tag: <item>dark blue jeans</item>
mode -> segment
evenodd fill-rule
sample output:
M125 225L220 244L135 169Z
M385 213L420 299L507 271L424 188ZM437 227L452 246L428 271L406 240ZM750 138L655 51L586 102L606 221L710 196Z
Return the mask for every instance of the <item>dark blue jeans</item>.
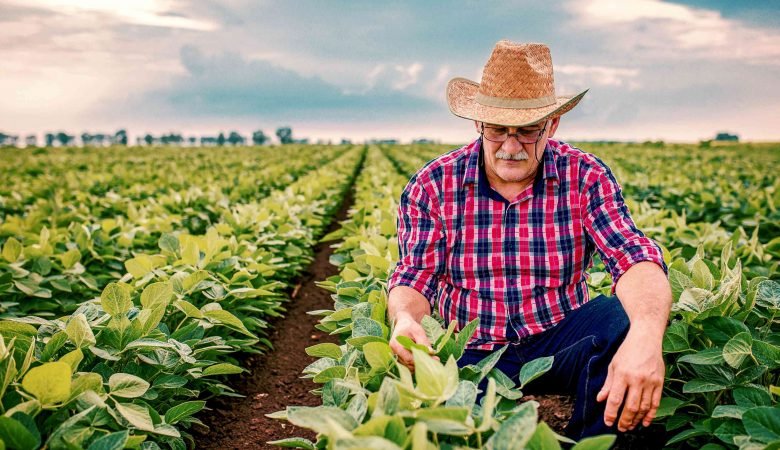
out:
M608 428L603 421L605 402L596 402L596 396L603 386L611 359L623 341L629 329L629 320L617 297L599 296L573 311L551 329L525 339L517 344L511 344L495 366L517 383L520 368L527 362L540 357L554 356L553 366L546 374L529 383L523 390L524 394L566 394L575 396L574 410L565 431L568 436L576 440L600 434L617 434L616 424ZM483 350L467 350L458 362L459 367L475 364L492 352ZM486 391L487 379L480 384L481 391Z

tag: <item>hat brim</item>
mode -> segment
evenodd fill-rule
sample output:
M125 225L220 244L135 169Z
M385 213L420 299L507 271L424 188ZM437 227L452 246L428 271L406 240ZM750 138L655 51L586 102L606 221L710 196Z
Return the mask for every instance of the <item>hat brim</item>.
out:
M460 117L487 123L506 126L519 127L528 126L546 120L561 116L575 107L583 97L588 90L587 89L574 96L558 96L554 104L537 108L506 108L482 105L475 100L476 95L479 88L479 84L464 78L453 78L447 85L447 102L452 113Z

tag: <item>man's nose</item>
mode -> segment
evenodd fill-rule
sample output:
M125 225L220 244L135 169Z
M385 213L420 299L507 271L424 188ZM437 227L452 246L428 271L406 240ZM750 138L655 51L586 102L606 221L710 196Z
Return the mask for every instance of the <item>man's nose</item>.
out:
M518 151L522 149L522 145L519 140L516 134L510 134L505 141L502 146L505 151Z

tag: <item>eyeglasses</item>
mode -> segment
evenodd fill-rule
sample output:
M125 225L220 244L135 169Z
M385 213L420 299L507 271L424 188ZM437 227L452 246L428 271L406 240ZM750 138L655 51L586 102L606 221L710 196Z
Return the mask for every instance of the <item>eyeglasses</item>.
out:
M508 133L508 127L498 127L486 126L483 122L481 128L481 133L484 138L490 141L501 143L505 142L510 136L514 136L521 143L537 143L542 135L543 135L547 125L546 121L544 125L540 128L522 129L518 129L516 133Z

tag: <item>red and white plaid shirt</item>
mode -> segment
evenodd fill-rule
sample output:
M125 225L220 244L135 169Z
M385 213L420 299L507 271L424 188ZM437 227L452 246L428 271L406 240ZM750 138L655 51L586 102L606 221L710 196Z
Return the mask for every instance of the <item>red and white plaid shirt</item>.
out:
M641 261L652 261L667 270L659 247L636 228L623 201L620 187L609 168L596 157L562 142L549 139L536 180L511 203L490 187L480 162L481 138L470 144L441 156L427 164L413 176L402 194L398 218L399 261L388 281L388 289L398 286L409 286L426 297L447 323L456 319L459 330L475 317L480 319L479 327L468 348L492 350L496 346L520 340L548 329L589 300L585 271L591 266L593 253L597 250L612 276L613 286L628 268Z

